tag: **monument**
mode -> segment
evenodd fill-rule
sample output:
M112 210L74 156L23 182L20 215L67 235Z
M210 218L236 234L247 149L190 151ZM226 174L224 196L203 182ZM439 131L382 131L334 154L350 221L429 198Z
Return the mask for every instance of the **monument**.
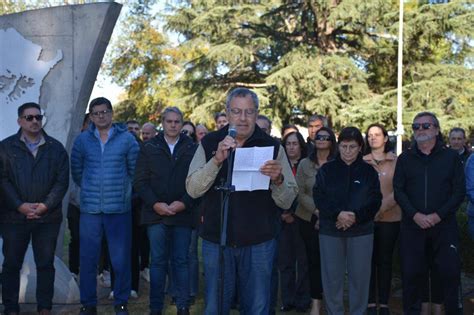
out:
M62 142L69 153L73 142L80 130L90 96L104 55L122 6L113 2L53 7L0 16L0 141L18 131L17 118L17 107L26 102L35 102L40 104L45 117L44 128L47 133ZM61 259L56 259L55 303L69 303L78 301L78 288ZM22 279L21 302L34 302L35 283L31 257L31 253L27 253L22 271ZM64 224L58 242L57 256L62 257Z

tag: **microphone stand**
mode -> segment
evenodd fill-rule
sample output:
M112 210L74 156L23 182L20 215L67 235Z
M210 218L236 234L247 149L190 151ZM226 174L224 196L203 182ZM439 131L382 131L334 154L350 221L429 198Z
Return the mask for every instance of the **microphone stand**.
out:
M224 281L225 269L224 250L226 246L227 238L228 215L229 209L229 202L230 194L235 191L235 186L231 185L233 164L235 153L233 149L229 154L227 158L227 177L225 183L222 179L220 186L216 186L215 190L220 192L221 217L220 232L219 257L218 297L218 315L223 315L224 293Z

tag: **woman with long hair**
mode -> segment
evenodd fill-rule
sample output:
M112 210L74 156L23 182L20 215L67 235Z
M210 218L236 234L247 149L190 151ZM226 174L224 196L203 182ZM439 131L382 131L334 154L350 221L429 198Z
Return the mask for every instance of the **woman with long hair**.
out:
M307 260L302 240L300 236L298 223L294 217L294 211L296 207L296 199L290 209L282 212L281 217L281 229L278 241L278 268L280 272L280 288L282 305L280 310L285 312L294 309L304 312L308 308L310 301L309 295L308 270ZM283 138L282 143L293 171L294 176L301 160L307 156L306 149L306 144L302 135L298 132L290 132Z
M304 242L308 264L308 268L310 288L310 294L312 301L312 305L310 315L320 315L322 292L321 272L319 242L319 211L314 204L313 195L313 190L316 175L321 166L335 157L337 150L337 144L334 132L329 128L323 127L315 134L315 143L314 150L310 152L308 157L304 159L299 163L296 175L296 180L299 188L298 201L298 205L295 213L299 226L301 236Z
M401 210L394 198L393 187L393 177L396 165L397 157L392 151L392 147L386 129L380 124L376 123L370 125L366 132L366 142L367 148L366 155L362 158L377 171L379 178L381 190L383 196L382 203L374 219L374 237L372 267L367 315L377 314L377 304L379 308L379 314L384 315L389 314L388 302L390 295L392 275L392 261L393 253L400 229Z

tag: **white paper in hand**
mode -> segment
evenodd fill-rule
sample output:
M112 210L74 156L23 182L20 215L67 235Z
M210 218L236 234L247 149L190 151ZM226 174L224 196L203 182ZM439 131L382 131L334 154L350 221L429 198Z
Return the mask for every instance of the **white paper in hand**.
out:
M260 171L261 166L266 162L273 159L274 149L273 145L268 147L237 148L235 151L234 164L232 179L232 185L234 185L236 191L268 190L270 183L270 177L262 174Z

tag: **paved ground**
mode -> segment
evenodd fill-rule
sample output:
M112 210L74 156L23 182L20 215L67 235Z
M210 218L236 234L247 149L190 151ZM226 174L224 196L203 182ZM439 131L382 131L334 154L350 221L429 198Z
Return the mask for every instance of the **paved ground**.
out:
M148 314L148 283L142 280L138 299L134 299L130 300L129 309L131 314L143 315ZM474 275L463 275L464 314L474 315ZM111 290L99 287L98 291L100 300L98 310L100 315L114 314L113 309L112 302L106 298ZM394 279L394 289L393 296L390 302L392 314L397 315L402 314L401 305L401 300L400 279ZM78 314L80 304L74 305L54 305L53 314ZM203 314L203 298L199 297L191 309L191 314ZM22 314L26 315L31 314L36 314L35 309L35 305L29 304L21 304ZM168 315L176 314L175 307L168 304L164 314ZM290 312L276 314L283 314L294 315L303 313ZM235 311L230 314L235 315L239 313Z

